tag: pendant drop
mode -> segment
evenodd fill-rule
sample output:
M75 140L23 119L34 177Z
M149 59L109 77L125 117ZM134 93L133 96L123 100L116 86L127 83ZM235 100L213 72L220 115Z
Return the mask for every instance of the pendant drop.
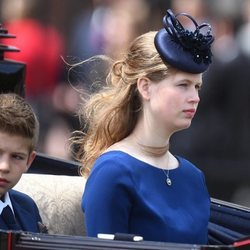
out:
M171 186L172 182L170 178L168 177L167 176L166 183L168 186Z

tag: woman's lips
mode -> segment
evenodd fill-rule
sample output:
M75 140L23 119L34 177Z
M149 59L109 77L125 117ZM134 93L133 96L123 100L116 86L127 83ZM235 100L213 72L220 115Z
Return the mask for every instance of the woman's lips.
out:
M183 111L186 115L188 118L193 118L196 112L196 110L194 109L187 109Z

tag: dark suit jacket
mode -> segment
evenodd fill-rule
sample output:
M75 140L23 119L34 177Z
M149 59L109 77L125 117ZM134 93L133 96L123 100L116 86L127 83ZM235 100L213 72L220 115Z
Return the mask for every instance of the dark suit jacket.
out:
M39 227L39 222L41 223L42 222L39 212L38 208L33 199L27 195L23 193L19 192L15 190L11 190L10 189L9 194L15 214L16 217L20 225L22 230L30 232L39 233L41 232L41 224ZM8 230L8 228L4 221L3 221L1 217L0 218L0 229L4 230Z

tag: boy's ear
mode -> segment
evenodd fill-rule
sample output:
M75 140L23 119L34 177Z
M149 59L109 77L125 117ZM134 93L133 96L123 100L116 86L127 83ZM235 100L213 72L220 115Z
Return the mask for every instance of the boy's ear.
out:
M137 87L139 92L144 100L149 100L150 98L150 88L151 82L148 78L144 77L142 77L137 79Z
M36 151L32 151L29 156L27 163L26 172L28 170L36 156Z

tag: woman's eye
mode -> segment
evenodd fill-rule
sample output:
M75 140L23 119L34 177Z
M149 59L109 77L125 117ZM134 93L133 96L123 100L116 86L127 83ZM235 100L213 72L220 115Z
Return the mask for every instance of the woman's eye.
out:
M201 85L197 85L195 86L197 90L201 90Z
M189 85L185 83L183 83L178 85L181 87L187 87Z

